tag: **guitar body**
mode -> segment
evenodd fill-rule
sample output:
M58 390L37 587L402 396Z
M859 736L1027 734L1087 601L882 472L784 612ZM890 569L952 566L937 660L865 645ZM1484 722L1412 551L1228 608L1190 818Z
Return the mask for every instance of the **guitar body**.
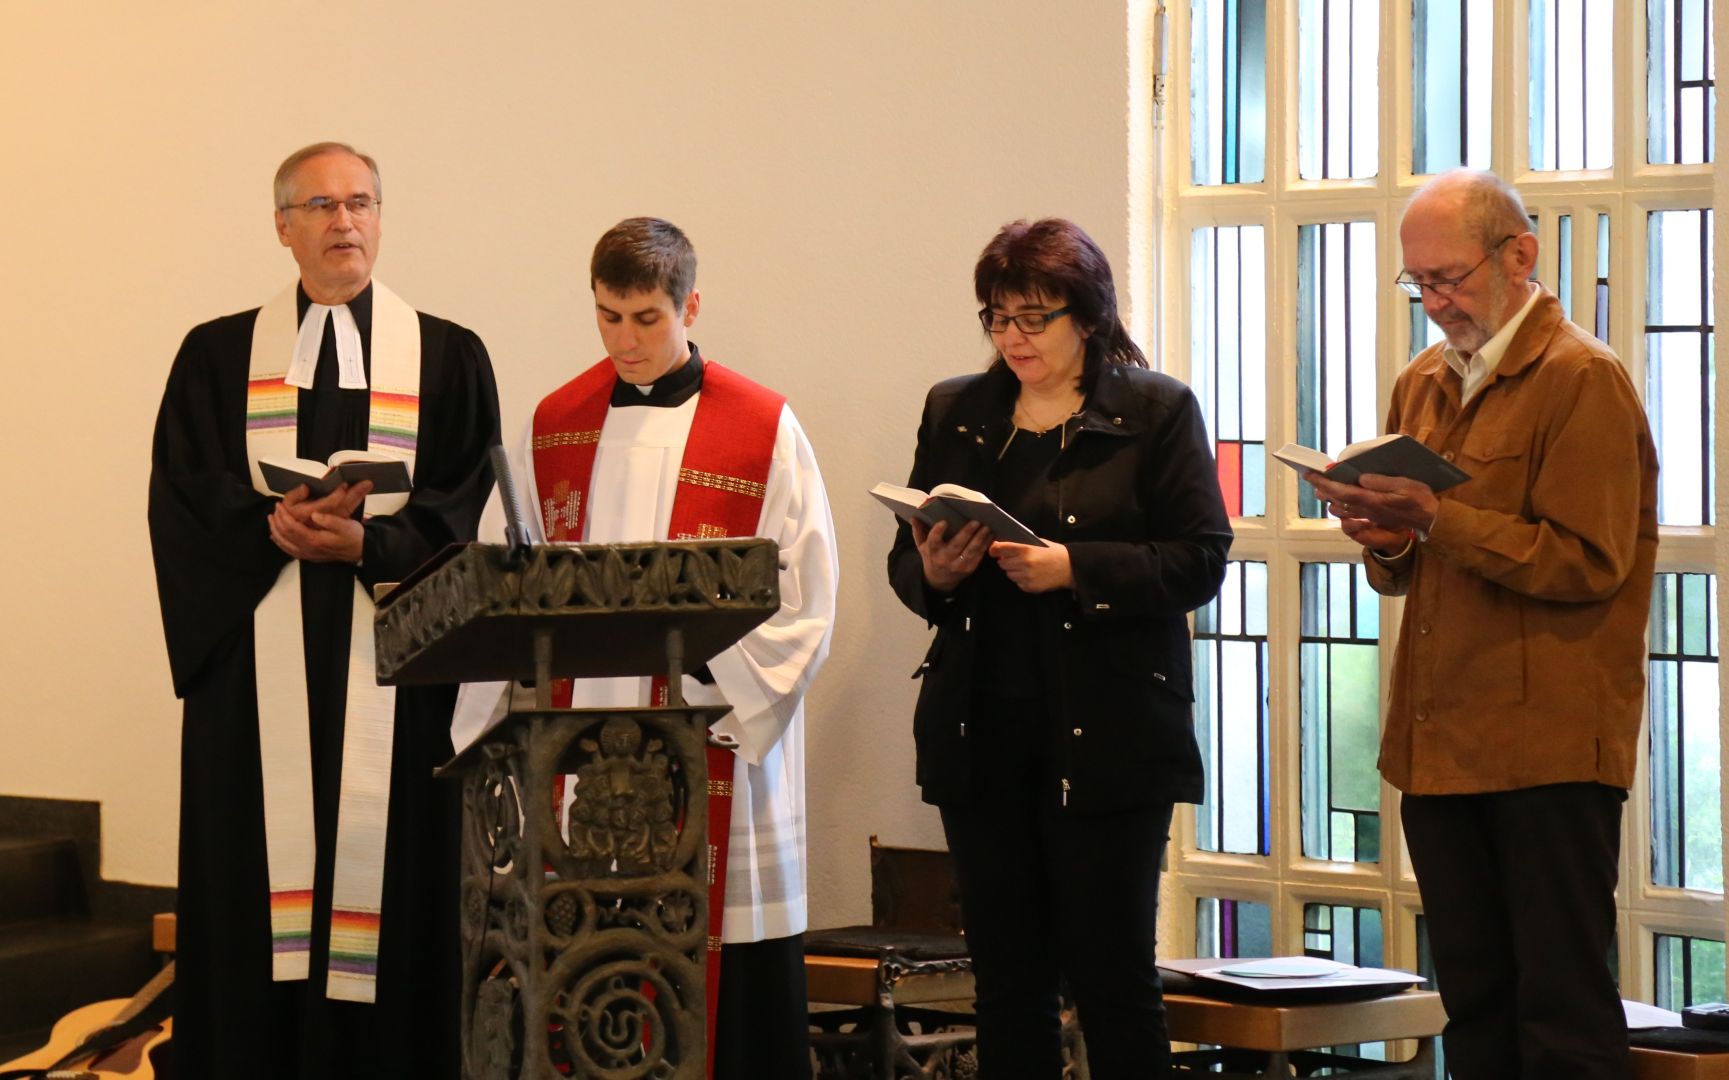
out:
M69 1063L64 1071L98 1080L123 1077L129 1080L156 1080L158 1066L166 1066L171 1036L172 1020L166 1018L160 1026L149 1028L124 1043L95 1057ZM116 999L91 1004L72 1011L55 1024L48 1043L38 1050L0 1066L0 1073L18 1070L47 1069L78 1048L90 1034L116 1021L133 1004L128 999Z

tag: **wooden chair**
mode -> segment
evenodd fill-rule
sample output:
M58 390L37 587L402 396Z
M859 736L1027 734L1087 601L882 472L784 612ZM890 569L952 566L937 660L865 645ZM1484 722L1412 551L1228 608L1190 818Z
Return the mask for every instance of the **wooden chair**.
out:
M807 931L805 944L808 993L814 1007L811 1012L812 1040L820 1079L861 1077L873 1080L922 1080L934 1076L968 1075L973 1043L972 974L961 927L957 889L948 852L881 845L874 834L870 839L872 924Z
M952 859L948 851L888 846L871 836L872 924L806 933L806 971L811 1003L812 1045L818 1060L818 1080L921 1080L976 1077L974 989ZM1087 1080L1084 1045L1073 1008L1063 1007L1063 1038L1066 1080Z

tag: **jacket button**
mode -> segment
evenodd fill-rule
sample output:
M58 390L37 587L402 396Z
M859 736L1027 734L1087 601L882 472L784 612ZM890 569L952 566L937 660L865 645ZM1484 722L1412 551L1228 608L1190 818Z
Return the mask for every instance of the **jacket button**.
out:
M1423 635L1427 635L1431 633L1431 626L1427 623L1422 623L1419 627L1419 633Z
M1076 516L1072 514L1069 514L1066 519L1067 523L1071 525L1075 524L1077 520Z
M1123 424L1123 420L1120 416L1118 417L1113 417L1112 423L1116 426L1120 426Z
M1426 710L1418 710L1415 714L1415 718L1416 722L1421 723L1426 722L1428 715Z
M1081 736L1083 732L1082 728L1077 727L1073 729L1073 736Z
M1062 624L1063 630L1072 630L1072 623L1066 621Z

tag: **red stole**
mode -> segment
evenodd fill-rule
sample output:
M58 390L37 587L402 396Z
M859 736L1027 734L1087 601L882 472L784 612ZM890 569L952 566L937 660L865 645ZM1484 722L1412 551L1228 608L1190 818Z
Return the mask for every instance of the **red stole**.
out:
M681 461L666 540L756 536L784 397L726 368L705 359L697 405ZM548 542L581 542L593 507L590 489L597 448L617 376L611 360L605 359L542 400L535 413L531 446L543 533ZM708 1074L712 1076L734 758L730 751L710 746L708 750L708 819L710 855L708 963L707 972ZM555 683L554 707L568 707L572 698L569 680ZM667 703L666 679L658 676L652 681L651 702L658 707ZM563 801L562 782L555 797Z

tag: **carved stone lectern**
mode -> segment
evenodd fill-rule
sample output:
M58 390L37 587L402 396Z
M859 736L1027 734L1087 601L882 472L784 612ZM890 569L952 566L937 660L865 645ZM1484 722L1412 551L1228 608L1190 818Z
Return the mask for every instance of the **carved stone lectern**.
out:
M778 548L763 538L637 544L537 546L515 552L503 545L468 545L405 583L382 601L375 624L380 683L399 685L532 679L536 708L507 715L439 772L463 783L462 911L464 1076L473 1080L542 1080L570 1076L608 1080L697 1080L705 1075L709 898L706 732L727 706L684 706L679 681L778 610ZM666 675L668 695L664 708L553 709L554 678ZM568 777L574 793L566 819L554 811L558 777Z

